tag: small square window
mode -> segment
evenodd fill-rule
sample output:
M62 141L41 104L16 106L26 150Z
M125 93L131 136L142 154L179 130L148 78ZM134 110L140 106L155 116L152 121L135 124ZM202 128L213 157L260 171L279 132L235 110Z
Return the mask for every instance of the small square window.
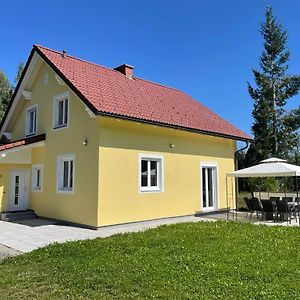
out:
M74 167L75 157L74 153L69 155L64 155L58 156L57 163L57 191L66 192L73 192L74 186Z
M65 127L68 125L69 113L69 93L65 93L54 97L53 118L53 125L54 129L59 128Z
M139 190L142 192L158 191L162 191L163 189L163 160L161 156L154 156L140 155L139 162L140 166L139 167L140 172L139 173Z
M35 135L37 131L37 106L33 106L26 109L26 119L25 130L25 134L26 136Z
M43 166L41 165L33 165L32 168L32 180L31 178L32 186L32 191L42 191L43 173Z

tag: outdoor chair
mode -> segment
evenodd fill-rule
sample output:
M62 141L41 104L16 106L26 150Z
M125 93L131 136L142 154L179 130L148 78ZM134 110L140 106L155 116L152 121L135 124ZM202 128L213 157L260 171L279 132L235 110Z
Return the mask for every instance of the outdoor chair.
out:
M278 200L276 201L277 209L277 220L279 215L280 216L280 220L289 222L290 224L291 222L291 220L292 212L288 205L288 201L286 201L285 196L282 200Z
M293 197L283 197L282 200L286 201L288 205L288 207L291 213L291 215L293 215L295 219L297 219L297 215L299 207L297 205L289 206L289 202L293 202ZM296 203L297 202L297 198L295 198Z
M262 221L264 217L267 219L273 219L274 223L275 221L274 215L276 212L276 206L271 199L261 199L262 209L263 207Z
M246 217L247 217L249 212L250 214L250 220L252 216L252 215L255 210L254 208L253 201L250 201L252 200L246 197L244 197L244 200L248 210L247 213Z
M292 202L293 201L293 197L282 197L282 200L289 202Z
M275 205L276 203L276 201L280 200L280 197L272 197L271 195L270 199Z
M262 206L259 199L255 197L253 197L249 200L252 202L253 211L255 211L257 216L258 219L258 214L261 213L262 215L263 211ZM252 213L250 216L250 220L252 215Z

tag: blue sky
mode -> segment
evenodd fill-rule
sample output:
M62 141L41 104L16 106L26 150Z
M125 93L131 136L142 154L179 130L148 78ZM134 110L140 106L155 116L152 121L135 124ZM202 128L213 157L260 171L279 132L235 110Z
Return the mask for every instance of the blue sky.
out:
M19 61L25 62L34 42L58 50L66 49L69 54L109 67L115 67L125 62L135 66L135 75L146 79L177 88L184 91L247 133L251 133L252 116L251 118L252 101L247 92L247 81L253 82L251 68L258 66L258 58L262 50L262 39L259 33L259 23L263 21L266 5L271 4L278 19L289 32L288 46L291 51L290 73L300 73L300 1L296 0L283 1L245 0L211 0L201 1L133 0L111 1L88 0L29 0L23 1L7 0L1 2L1 15L0 22L1 28L0 67L12 81ZM300 95L291 100L289 107L299 106Z

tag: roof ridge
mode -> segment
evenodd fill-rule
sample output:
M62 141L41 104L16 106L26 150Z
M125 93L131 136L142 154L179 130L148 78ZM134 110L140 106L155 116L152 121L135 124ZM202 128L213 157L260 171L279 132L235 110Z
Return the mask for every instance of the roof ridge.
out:
M66 53L66 56L72 59L74 59L88 64L103 68L104 69L115 72L122 75L127 76L112 68L107 67L94 62L89 61ZM57 50L52 49L41 45L35 44L34 43L34 47L41 48L42 48L49 51L62 55L62 52ZM136 76L135 78L137 78Z
M70 56L67 52L67 57L86 63L112 71L119 73L117 74L123 74L118 71L112 68L107 67L84 59L71 55ZM134 76L133 75L133 79L137 79L140 80L153 84L169 89L171 89L181 93L185 93L184 92L180 90L173 87L167 86L167 85L156 82L146 79ZM35 44L34 43L34 47L42 48L49 51L62 55L62 52L57 50L52 49L41 45ZM125 76L124 73L123 75Z

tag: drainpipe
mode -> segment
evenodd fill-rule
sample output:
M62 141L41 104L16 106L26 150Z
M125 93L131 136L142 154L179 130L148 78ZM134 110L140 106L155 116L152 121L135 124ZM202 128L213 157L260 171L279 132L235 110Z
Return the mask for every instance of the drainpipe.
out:
M238 170L238 161L237 157L239 152L241 152L249 147L249 141L245 141L246 145L240 149L236 151L235 150L234 157L234 163L235 171ZM238 177L235 177L235 191L236 207L236 219L237 217L237 212L238 206L237 208L238 198Z

